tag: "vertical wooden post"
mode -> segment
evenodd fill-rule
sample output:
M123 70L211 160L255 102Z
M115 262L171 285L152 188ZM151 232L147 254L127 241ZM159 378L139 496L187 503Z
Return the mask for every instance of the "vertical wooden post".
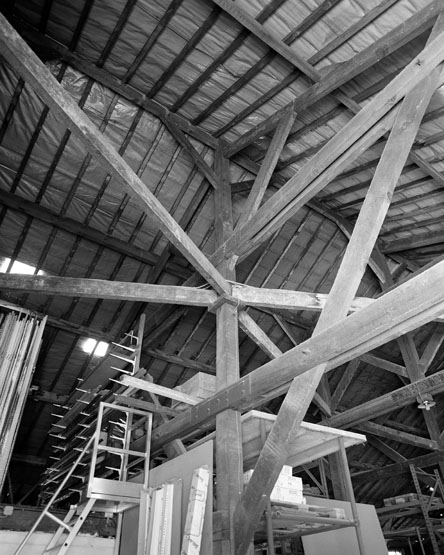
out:
M240 413L230 408L216 416L216 507L219 525L214 543L214 555L231 555L235 553L233 515L242 491L242 474L243 470ZM237 307L224 302L216 311L216 386L218 390L239 379L238 323ZM223 157L221 149L217 149L215 155L215 169L221 184L215 191L215 230L217 246L221 245L232 232L233 224L228 160ZM217 268L226 279L235 280L235 259L221 261Z

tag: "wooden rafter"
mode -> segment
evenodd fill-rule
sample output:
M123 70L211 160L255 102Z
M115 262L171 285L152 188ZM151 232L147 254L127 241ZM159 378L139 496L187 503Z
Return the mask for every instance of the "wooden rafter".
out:
M409 465L413 464L417 467L426 468L444 460L444 452L436 452L390 465L388 465L383 468L359 472L352 474L353 482L355 483L365 481L369 482L386 479L390 477L397 476L404 473L409 473Z
M43 36L20 20L17 24L17 28L24 37L33 47L37 52L40 47L50 51L54 56L70 65L127 100L162 120L167 119L174 122L183 132L211 148L216 148L220 142L203 129L193 125L185 118L177 114L172 113L162 105L129 85L124 83L102 68L92 63L78 52L73 52L47 35Z
M260 168L255 179L243 210L237 224L241 228L257 211L267 188L281 153L296 117L295 111L283 116L281 121L277 128Z
M316 82L321 81L321 74L308 62L302 59L290 48L285 43L291 42L293 36L291 32L284 40L276 39L273 35L266 31L263 26L232 2L228 2L225 0L213 0L266 44L271 48L278 53L307 76ZM409 156L416 164L434 179L437 184L443 185L444 179L437 170L434 169L432 165L423 160L419 154L412 151ZM341 92L340 89L335 89L331 93L355 114L362 108L357 102ZM386 35L384 38L385 47L389 49L390 40ZM431 35L431 39L436 37L440 29L435 26L435 35ZM295 106L287 105L288 111L294 111L294 107ZM401 40L396 33L392 33L396 40ZM412 17L413 26L416 24ZM285 117L285 110L282 116Z
M444 391L444 370L407 385L343 412L332 416L328 421L328 424L334 427L345 428L351 427L361 422L366 421L391 412L415 402L419 392L422 395L439 393Z
M174 120L172 120L169 116L162 121L166 126L174 138L190 156L194 163L215 189L221 186L219 178L190 141Z
M322 189L334 176L344 169L344 155L347 164L387 131L387 128L377 127L384 121L384 117L396 101L401 98L418 83L422 81L429 72L441 62L444 56L444 42L438 37L418 56L380 93L370 102L342 129L330 140L328 144L309 160L306 165L263 205L249 223L234 233L225 246L226 252L235 249L238 254L251 253L252 246L256 246L277 229L303 205ZM437 51L440 43L441 52ZM366 143L359 145L360 140ZM386 123L391 127L391 121ZM373 128L373 134L368 130Z
M47 208L3 190L0 199L0 204L16 212L22 213L54 227L74 235L80 237L97 245L102 246L129 257L149 265L154 265L158 262L159 257L148 250L137 247L126 241L121 240L75 220L55 213ZM179 277L183 277L186 269L174 264L169 263L169 270Z
M406 96L401 106L385 149L377 168L345 254L325 306L315 328L314 335L321 333L327 328L345 318L363 275L390 203L390 199L432 94L439 84L439 72L433 71L427 77L421 87L417 87ZM287 456L286 445L295 436L327 366L322 364L312 368L308 373L294 379L283 402L258 459L252 476L243 494L237 509L236 534L238 544L237 555L245 555L265 506L264 499L270 494Z
M343 396L357 373L359 364L360 362L358 358L349 362L342 375L334 391L331 396L330 401L330 406L332 411L335 411L339 405Z
M436 314L444 310L444 292L441 287L444 262L440 262L417 276L380 297L371 305L347 317L343 322L332 326L327 330L291 349L278 358L267 363L220 392L227 400L228 406L245 410L253 408L263 401L262 397L287 384L296 376L305 372L319 364L326 363L328 370L345 363L387 342L432 320ZM171 438L178 437L213 418L221 408L216 405L217 396L213 396L198 405L193 415L186 410L180 418L160 427L153 432L153 444L158 447ZM414 384L401 389L401 394L388 395L387 399L376 403L378 409L382 406L382 411L388 412L392 406L396 408L395 400L402 406L412 403L417 394L417 386L422 393L425 386L429 392L440 391L444 386L444 374L439 373L425 378ZM379 414L371 412L360 420L366 420ZM332 425L336 427L336 420L343 415L332 416ZM390 321L383 316L390 313ZM407 394L407 401L403 394L404 390ZM341 345L341 349L337 350L336 345Z
M57 277L53 276L35 276L15 274L0 274L0 288L6 291L28 292L45 294L51 296L61 296L133 301L198 306L210 308L219 300L213 291L186 285L174 286L82 278ZM292 311L322 311L325 306L328 295L324 294L290 290L261 288L238 284L233 284L232 292L229 298L235 304L267 309L280 309ZM363 361L402 376L407 376L404 366L367 354L362 357ZM372 304L376 299L368 297L354 297L348 313L353 313ZM249 328L249 334L254 334L253 324ZM443 321L444 316L440 315L435 320ZM247 317L240 320L248 326Z
M275 128L279 121L283 111L291 107L296 111L300 112L327 95L378 61L389 53L397 49L432 26L434 20L443 8L441 2L437 0L413 16L399 27L387 34L381 39L362 52L358 54L337 71L330 72L327 76L307 90L299 97L243 135L227 148L227 155L232 156L253 142L258 138L268 133Z
M408 377L407 371L405 366L400 365L393 362L374 355L369 353L368 353L360 357L360 360L366 363L393 373L399 376L406 378Z
M377 437L384 437L393 441L409 444L422 449L439 450L438 442L433 440L414 435L409 433L398 430L379 424L372 422L363 422L353 427L365 433L373 434Z
M196 246L168 212L137 176L130 167L117 153L109 141L97 129L91 121L64 90L47 69L2 15L0 17L0 43L8 57L8 61L15 69L29 83L60 119L74 133L94 152L105 162L112 173L120 178L128 193L136 198L153 217L164 234L210 283L219 292L229 292L230 286L226 281Z

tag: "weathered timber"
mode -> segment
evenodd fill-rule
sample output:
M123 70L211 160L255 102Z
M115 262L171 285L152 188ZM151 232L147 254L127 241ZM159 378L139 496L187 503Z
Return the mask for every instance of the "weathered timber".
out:
M87 240L110 249L121 254L131 257L146 264L153 265L157 263L158 257L147 250L136 247L125 241L110 236L98 230L70 218L61 216L42 206L13 194L3 191L0 199L0 203L15 211L20 212L74 235L79 236Z
M320 316L314 332L314 337L345 318L358 288L388 209L393 190L398 180L424 113L439 82L439 71L433 70L424 80L421 87L416 87L403 101L365 199L351 238L323 311ZM235 535L236 539L236 555L244 555L253 536L264 509L267 496L271 493L286 458L286 447L297 432L310 403L326 369L326 364L322 363L305 374L294 379L280 408L275 422L269 434L258 459L253 473L242 495L236 511ZM358 526L356 530L359 547L362 547L362 536Z
M196 149L185 134L174 120L168 117L163 121L166 126L174 138L188 154L194 163L203 175L215 189L221 186L219 178L211 167L207 163L202 156Z
M153 431L153 448L157 448L170 440L184 435L211 419L226 407L248 410L260 405L265 397L272 398L273 392L286 385L295 377L322 363L327 363L327 370L334 368L359 356L393 339L430 321L438 314L444 311L444 291L442 287L442 274L444 270L444 260L375 300L371 305L349 316L339 324L334 325L317 336L311 338L257 369L193 408L185 411L179 419L174 419ZM417 393L416 386L422 391L442 391L444 387L444 374L438 373L421 380L414 385L409 385L388 395L386 412L413 402ZM341 415L332 417L330 426L341 427ZM377 415L371 412L357 421L367 420ZM378 410L383 403L376 402ZM343 422L349 422L346 416Z
M283 148L296 118L296 113L292 111L288 114L284 114L280 123L275 133L255 179L242 212L237 223L236 227L240 227L246 223L257 211L270 181Z
M190 359L182 356L169 353L162 351L158 349L144 349L143 354L169 363L170 364L175 364L181 366L211 375L215 375L215 367L198 361L199 360Z
M238 316L239 320L239 325L244 332L249 336L251 340L255 343L271 358L275 358L280 356L282 352L269 338L268 336L252 318L244 311L240 311Z
M422 353L419 361L422 368L426 374L430 367L436 355L444 340L444 331L441 324L437 324L427 343Z
M352 478L354 483L363 482L369 482L386 479L392 477L397 476L401 474L410 473L409 465L413 463L415 467L426 468L430 466L435 465L439 462L444 460L444 452L435 452L401 462L386 466L380 469L376 469L365 471L363 471L352 474Z
M227 406L225 410L216 415L216 437L215 456L217 480L216 485L216 512L219 516L219 540L214 542L214 555L231 555L234 551L234 513L242 488L243 456L240 413ZM216 389L219 390L236 382L240 377L239 362L239 345L238 306L228 303L224 303L216 309ZM214 193L214 208L215 220L214 225L217 245L222 244L233 231L233 218L231 188L229 181L229 162L219 147L215 154L215 170L221 183ZM227 258L221 261L217 268L226 279L235 280L235 260Z
M333 416L327 420L325 420L325 424L333 427L344 428L351 427L359 423L393 411L397 409L415 402L418 392L421 394L432 394L444 391L444 371L440 371L415 382L376 398L363 404Z
M330 404L331 410L334 411L340 403L343 396L351 383L357 372L360 363L360 359L356 359L349 362L342 375L332 395L331 394Z
M257 37L273 50L282 56L294 66L313 79L318 79L318 71L314 69L312 65L307 62L281 40L277 39L274 35L267 30L263 25L253 18L245 11L237 6L235 2L224 0L210 0L226 12L230 14L233 18Z
M13 28L0 13L0 43L9 63L29 84L49 107L59 120L65 124L73 134L80 138L88 149L103 160L111 173L120 179L127 193L143 206L154 219L162 232L219 293L230 291L230 286L172 217L130 167L116 151L109 140L104 136L57 81L50 72Z
M214 253L211 258L214 262L223 253L234 252L242 260L278 229L303 206L309 201L337 175L371 146L379 138L387 133L392 127L398 108L395 106L375 124L368 127L364 125L358 128L350 127L350 123L346 126L321 150L301 168L297 174L293 177L267 201L260 208L247 224L236 230L223 246ZM344 133L348 136L349 131L358 131L358 137L350 143ZM341 143L336 150L332 142L341 134Z
M396 239L389 242L387 241L381 245L381 249L384 254L391 254L410 250L436 244L440 244L444 242L444 233L439 231L435 231L431 232L427 232L400 239Z
M135 408L152 412L159 414L170 416L177 416L182 411L168 407L164 406L159 403L154 403L138 399L121 394L115 394L115 401L120 404Z
M299 310L322 311L328 298L328 294L288 290L289 289L274 289L262 288L239 284L233 284L232 291L232 296L241 304L256 307L290 310ZM357 297L353 299L350 309L350 313L358 310L372 303L374 299L365 297Z
M190 287L124 282L117 282L97 279L44 276L35 276L16 274L0 274L0 290L21 291L51 295L58 295L72 297L97 298L117 300L138 301L157 303L179 304L195 306L210 306L218 299L214 291Z
M410 18L401 25L344 64L338 69L329 73L321 80L312 86L296 99L288 104L268 118L243 135L232 144L226 148L226 155L230 157L276 127L283 113L290 107L299 112L307 108L363 71L405 44L432 26L434 21L442 9L442 4L440 0L436 0Z
M369 433L379 437L384 437L391 440L409 444L423 449L436 450L440 450L437 442L432 440L397 430L372 422L363 422L355 426L355 428L365 433Z
M407 378L408 376L407 371L405 367L374 355L368 353L360 357L360 360L375 367L384 369L397 375L403 377Z
M359 112L320 150L280 189L265 203L244 227L237 230L224 247L228 250L233 242L237 245L236 252L241 255L245 245L252 241L255 245L259 237L262 241L280 226L327 183L322 178L325 171L329 182L335 175L330 166L348 151L349 155L356 147L355 141L361 140L376 123L381 120L402 97L425 79L432 69L438 65L444 57L444 41L438 37L413 60L377 95ZM383 133L373 133L371 141L372 143L387 132L386 128Z
M164 397L190 405L196 405L198 402L198 398L181 392L180 391L161 386L152 382L126 375L121 376L121 383L126 386L152 393L158 396Z

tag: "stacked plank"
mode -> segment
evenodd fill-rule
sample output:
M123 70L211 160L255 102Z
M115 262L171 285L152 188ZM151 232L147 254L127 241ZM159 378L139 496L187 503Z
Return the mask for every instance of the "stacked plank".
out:
M0 405L2 409L2 418L0 418L0 492L3 485L22 413L31 381L40 345L43 331L47 318L40 318L28 312L21 310L9 310L0 316Z

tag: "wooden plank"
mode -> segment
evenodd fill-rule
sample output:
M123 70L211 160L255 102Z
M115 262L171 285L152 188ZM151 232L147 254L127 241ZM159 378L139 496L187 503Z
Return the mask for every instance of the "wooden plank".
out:
M6 291L22 291L71 297L98 298L117 300L138 301L156 303L181 304L195 306L210 306L217 300L217 296L213 291L190 287L112 281L95 279L46 276L36 276L16 274L0 274L0 288Z
M146 391L153 394L175 400L190 405L196 405L200 399L196 397L165 387L137 378L131 376L123 375L120 380L123 385Z
M278 358L267 363L208 399L203 401L196 408L186 410L179 419L174 419L153 431L153 448L158 448L170 439L179 437L210 420L224 408L220 405L247 410L259 405L267 395L283 386L295 377L322 363L327 363L327 369L331 369L351 360L395 338L428 322L444 309L444 291L442 287L442 274L444 270L444 261L442 261L375 300L373 304L349 316L339 324L333 325L329 329L291 349ZM415 399L418 386L423 391L442 391L444 387L444 373L438 373L388 395L385 401L375 403L378 411L385 402L386 412L399 406L405 406ZM331 426L341 427L340 415L331 417ZM369 415L365 414L358 422L373 417L371 410ZM348 422L348 414L343 421Z
M226 149L226 155L230 157L276 127L283 113L290 107L299 112L307 108L363 71L377 62L381 59L408 42L432 26L434 20L443 8L440 0L436 0L430 4L366 49L358 54L338 69L329 73L320 81L311 87L296 99L277 111L270 117L240 137Z
M369 433L374 435L377 437L384 437L391 440L412 445L423 449L434 450L440 450L437 441L435 441L408 433L397 430L372 422L363 422L355 426L355 428L365 433Z
M278 126L255 179L236 227L240 227L246 223L257 211L270 181L289 134L296 118L296 113L293 111L283 116Z
M359 215L350 241L326 303L316 326L314 335L318 334L346 317L349 308L358 288L389 206L393 190L398 180L426 108L434 91L439 83L439 72L435 70L410 94L405 97L402 104ZM294 379L281 406L275 422L259 457L255 469L236 509L235 518L236 555L245 554L264 509L266 498L272 490L286 458L286 445L296 433L324 373L326 365L322 364L313 368L306 374Z
M65 91L42 62L37 57L4 17L0 14L0 43L9 63L37 93L48 106L61 123L65 124L76 136L80 138L89 150L100 157L112 174L120 179L127 193L145 208L165 235L219 293L230 291L230 286L172 217L118 153L107 138L99 132L97 128L75 102L71 96Z

